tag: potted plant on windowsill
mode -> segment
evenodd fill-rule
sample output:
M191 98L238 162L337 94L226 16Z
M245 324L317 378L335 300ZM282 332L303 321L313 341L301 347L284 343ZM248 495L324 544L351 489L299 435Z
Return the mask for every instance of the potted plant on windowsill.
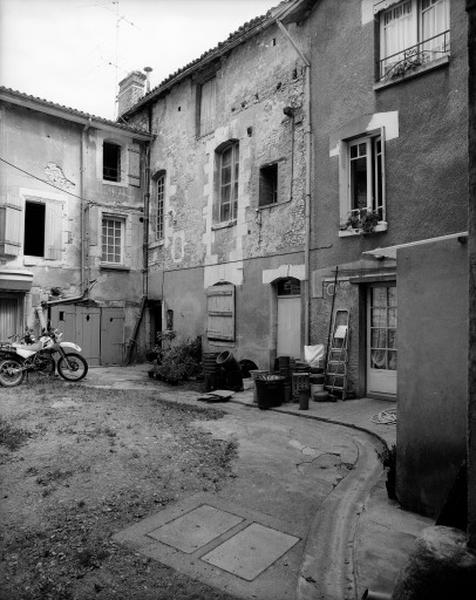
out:
M350 212L347 220L345 224L342 228L344 230L353 230L357 233L367 234L374 232L380 220L379 214L376 212L363 207Z

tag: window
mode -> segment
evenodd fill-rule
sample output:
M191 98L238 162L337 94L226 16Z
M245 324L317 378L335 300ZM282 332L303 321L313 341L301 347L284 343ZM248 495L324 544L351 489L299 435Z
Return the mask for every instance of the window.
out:
M449 0L405 0L390 7L380 12L380 58L378 70L378 80L384 80L398 78L415 68L448 55L450 38L449 27Z
M380 135L371 137L360 138L348 143L350 210L355 215L363 210L376 213L379 221L384 220L384 201L383 178L382 143Z
M259 206L264 206L278 202L278 164L275 163L270 165L265 166L260 169L259 196Z
M103 177L104 181L121 182L121 147L120 145L110 142L103 141Z
M216 84L216 78L214 77L199 86L198 91L198 135L203 135L212 132L214 128L216 109L216 101L217 97Z
M239 167L239 146L238 142L234 142L227 145L221 150L217 152L218 172L218 221L224 222L236 219L238 204L238 189Z
M156 215L155 234L157 240L162 240L164 237L164 211L165 189L165 173L162 173L156 177Z
M47 260L57 260L61 259L62 246L62 233L63 229L62 216L62 203L55 200L25 199L24 210L23 245L23 254L26 256L37 257L41 257Z
M228 283L214 285L207 290L207 306L208 318L207 337L212 340L235 341L235 285Z
M121 218L107 216L102 218L102 261L106 263L119 264L123 263L124 222L125 221Z
M43 257L45 253L45 203L25 201L25 208L24 241L24 255Z
M277 295L281 297L284 296L298 296L301 294L301 290L300 281L294 278L289 278L287 279L280 279L277 283Z

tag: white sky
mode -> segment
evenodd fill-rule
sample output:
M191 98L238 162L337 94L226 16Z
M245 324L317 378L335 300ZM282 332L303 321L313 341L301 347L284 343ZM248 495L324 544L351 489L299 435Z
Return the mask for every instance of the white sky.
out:
M118 80L133 70L140 70L147 66L152 67L151 82L152 88L170 74L222 41L246 21L263 14L270 8L279 4L279 0L118 0L0 0L0 84L30 94L107 118L115 118L116 72L116 32L118 28ZM121 19L117 28L117 11Z

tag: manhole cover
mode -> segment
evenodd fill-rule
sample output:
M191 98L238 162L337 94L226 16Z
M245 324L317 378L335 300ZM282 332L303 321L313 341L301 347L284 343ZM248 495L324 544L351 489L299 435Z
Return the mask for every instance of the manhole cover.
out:
M229 539L201 558L206 562L249 581L254 580L258 575L272 564L298 542L299 538L281 532L256 523L252 524Z
M149 536L163 543L178 549L186 553L191 553L210 542L214 539L243 521L242 518L227 512L219 510L208 505L202 505L182 516L173 520L166 524L148 533Z

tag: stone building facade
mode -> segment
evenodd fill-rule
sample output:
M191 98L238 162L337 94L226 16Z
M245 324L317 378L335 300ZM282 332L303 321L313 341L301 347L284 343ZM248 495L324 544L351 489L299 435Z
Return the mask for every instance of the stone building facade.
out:
M207 349L230 348L239 359L248 358L269 369L276 354L302 355L304 343L327 343L332 309L348 311L350 337L347 386L351 397L376 396L398 401L397 486L403 505L433 515L438 514L465 455L467 280L465 273L467 229L467 20L463 3L446 0L352 0L341 4L328 0L293 0L249 24L213 50L176 73L124 113L124 118L135 125L150 123L157 136L151 151L152 205L159 205L159 237L150 246L150 290L174 320L174 328L185 335L202 335ZM222 209L223 154L236 166L237 209ZM263 189L273 180L278 195L272 198ZM306 135L312 128L312 156L308 151ZM312 186L308 195L305 183L310 175Z
M134 129L5 88L0 88L0 340L14 334L21 334L26 326L40 329L40 318L50 317L53 325L64 331L64 338L80 343L90 364L121 364L136 319L143 285L143 230L144 178L141 159L150 136Z
M151 149L150 168L151 183L149 259L149 297L151 302L150 319L154 320L154 304L162 303L162 309L180 338L201 336L205 351L228 349L239 359L247 358L266 369L277 354L300 355L304 339L301 284L304 278L303 260L305 171L304 146L305 107L303 67L287 39L269 15L246 25L221 45L168 79L121 116L130 124L141 127L149 126L156 137Z

